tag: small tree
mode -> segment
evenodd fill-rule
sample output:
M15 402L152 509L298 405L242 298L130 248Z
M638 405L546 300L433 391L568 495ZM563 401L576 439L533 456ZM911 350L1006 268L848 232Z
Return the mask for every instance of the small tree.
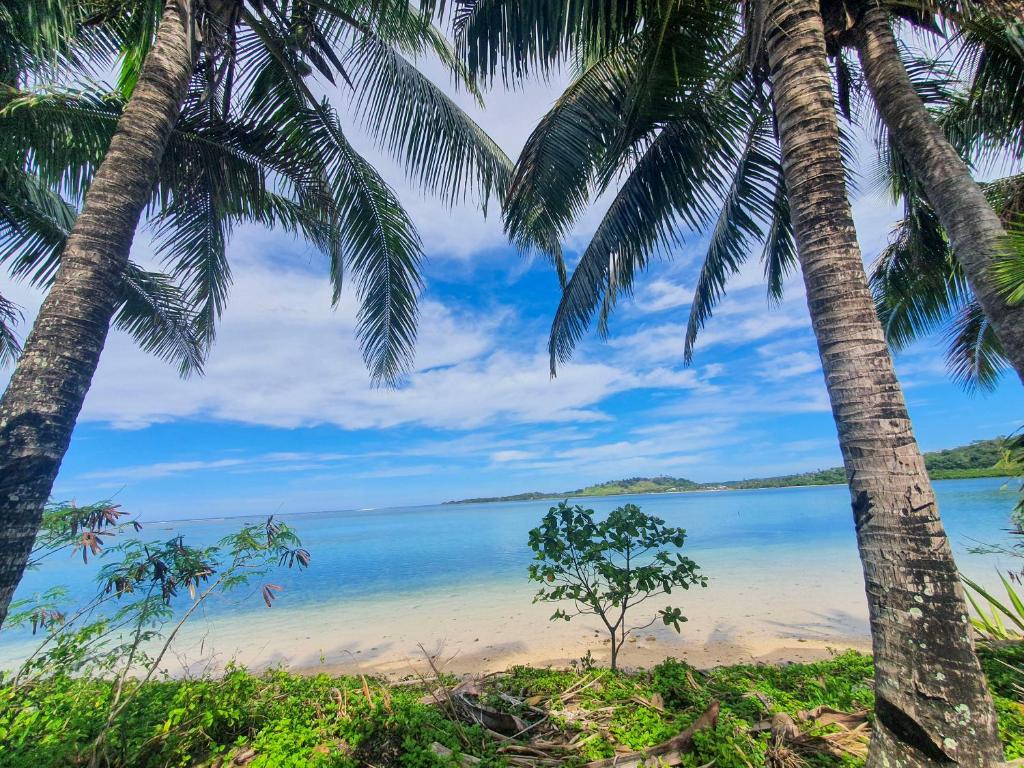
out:
M653 598L670 593L677 587L688 589L692 585L708 586L695 562L674 551L682 548L686 535L684 528L665 527L664 520L643 513L637 505L627 504L612 511L605 520L595 523L593 510L562 502L556 507L552 507L537 528L529 532L529 543L537 561L529 566L529 578L542 584L533 602L572 600L575 604L575 613L559 609L550 618L569 620L578 615L597 615L609 632L611 647L611 669L616 670L619 651L632 632L646 628L659 619L679 632L681 623L686 621L679 608L669 606L660 610L646 624L630 626L626 624L626 612Z
M0 687L9 684L15 689L46 678L67 675L113 677L114 686L104 722L83 762L91 767L113 764L105 751L109 734L116 730L130 704L144 689L142 685L161 672L161 664L184 625L210 597L241 588L281 567L308 567L311 557L291 528L270 518L264 522L248 524L209 547L190 546L180 534L166 541L145 541L136 537L106 546L107 541L130 527L140 531L139 523L121 521L124 514L116 505L104 502L83 507L66 504L49 504L29 562L34 565L65 551L81 552L83 560L106 558L96 577L98 587L94 596L73 612L60 607L68 592L59 587L29 599L14 602L4 630L24 623L45 636L10 679L0 670ZM262 582L258 593L269 608L283 587ZM90 700L86 706L101 706Z

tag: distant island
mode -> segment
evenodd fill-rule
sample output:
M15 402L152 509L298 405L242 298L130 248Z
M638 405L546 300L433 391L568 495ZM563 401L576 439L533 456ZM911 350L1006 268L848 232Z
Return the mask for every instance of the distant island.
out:
M448 501L444 504L460 504L555 499L571 497L606 496L718 490L731 490L841 484L846 482L845 471L841 466L808 472L781 476L707 483L699 483L688 479L667 476L635 477L605 482L570 491L554 492L526 492L508 496L475 498ZM1011 476L1020 469L1007 463L1003 436L954 448L925 453L926 466L932 479L960 479Z

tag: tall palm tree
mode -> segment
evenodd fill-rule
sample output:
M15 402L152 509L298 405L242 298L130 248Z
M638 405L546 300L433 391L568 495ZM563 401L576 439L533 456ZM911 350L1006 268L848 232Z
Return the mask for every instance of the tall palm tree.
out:
M957 151L947 139L912 85L891 28L888 4L880 0L863 0L853 4L836 1L853 7L857 15L852 29L838 31L852 36L873 101L893 140L906 159L949 238L952 248L977 301L1001 344L1004 353L1024 384L1024 304L1009 302L996 284L993 272L1006 236L1003 226ZM1023 41L1017 55L1024 61Z
M940 761L975 766L991 765L1003 759L994 710L968 631L967 610L952 554L867 285L846 190L832 86L825 56L823 24L814 0L799 3L776 0L768 4L765 39L793 229L813 325L846 466L869 603L876 674L876 719L869 765L933 765ZM948 705L955 700L965 713L959 723L949 716Z
M120 90L129 95L108 148L85 193L82 208L67 239L56 273L0 405L0 621L20 578L48 496L67 447L120 297L130 246L183 109L204 107L213 121L237 116L270 130L281 165L297 160L315 167L330 193L332 222L343 238L331 246L331 276L338 299L345 270L354 272L361 304L358 334L371 375L382 384L394 383L410 365L415 333L421 245L415 229L392 190L350 144L329 101L314 94L314 72L325 82L340 81L355 94L354 109L383 147L402 159L409 175L424 188L453 201L475 189L483 201L502 188L509 163L498 147L405 57L432 53L460 77L463 73L441 35L406 3L392 0L167 0L161 3L103 3L104 15L128 32ZM175 244L183 286L200 311L201 330L209 337L227 294L228 266L203 257L223 252L201 240L212 229L199 226L190 231L200 237ZM181 198L177 214L183 219L213 217L226 202L218 197Z
M1002 759L994 711L972 644L962 588L867 283L847 195L841 139L825 47L824 26L817 0L771 0L747 5L745 55L731 3L546 3L543 15L528 4L481 0L460 15L462 47L474 67L518 75L531 66L543 72L560 53L577 62L577 76L528 140L517 163L505 210L506 228L521 247L552 251L589 201L626 174L566 286L550 333L551 370L569 357L596 313L604 331L617 297L630 291L636 276L657 248L668 249L684 231L712 224L710 255L720 271L701 274L706 290L714 294L754 240L763 241L771 283L779 288L788 263L799 262L848 478L869 606L876 666L876 717L870 765L932 766L943 763L988 767Z

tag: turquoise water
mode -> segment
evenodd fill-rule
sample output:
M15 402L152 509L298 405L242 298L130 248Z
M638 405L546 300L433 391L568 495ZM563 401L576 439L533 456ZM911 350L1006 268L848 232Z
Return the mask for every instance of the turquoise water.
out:
M353 600L382 599L438 590L465 591L472 586L523 585L531 554L526 544L527 533L551 505L549 500L472 505L446 505L360 511L330 512L285 516L312 554L312 566L303 573L284 571L268 578L286 588L278 604L286 611L327 610ZM724 586L788 571L826 573L831 569L856 569L857 557L847 489L841 486L688 493L586 499L582 503L602 513L629 501L688 531L687 553ZM991 556L970 555L966 550L977 542L1005 542L1008 513L1016 498L1014 487L999 478L935 482L942 514L962 570L990 582L999 562ZM97 565L82 566L82 560L60 557L27 574L17 594L21 598L62 583L83 598L88 594ZM147 523L142 535L157 540L183 534L190 543L210 544L239 527L247 518ZM247 594L219 601L209 609L217 619L253 610L258 597ZM0 648L25 643L25 632L3 630Z

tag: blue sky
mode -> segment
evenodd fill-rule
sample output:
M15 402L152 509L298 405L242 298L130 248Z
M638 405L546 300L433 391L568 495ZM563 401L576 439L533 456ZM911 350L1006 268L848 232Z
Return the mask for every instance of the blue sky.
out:
M352 137L398 189L420 228L428 256L416 366L406 385L394 392L371 388L353 336L356 305L350 294L332 311L325 265L312 250L286 235L247 227L236 231L229 250L235 278L229 305L204 377L181 381L172 368L145 355L119 334L112 334L53 496L87 502L110 498L149 520L437 503L452 498L574 488L594 481L664 473L708 482L836 466L840 458L800 282L794 277L780 306L769 307L757 259L739 276L704 333L692 368L682 366L682 339L702 243L697 233L644 274L634 299L620 303L607 343L591 336L556 380L549 380L545 350L549 320L558 299L558 285L547 263L525 261L504 243L496 215L485 221L472 201L451 210L408 187L397 165L378 152L353 126ZM968 396L949 383L943 371L940 337L900 354L896 362L919 440L926 451L1007 433L1017 428L1024 398L1009 377L994 395ZM516 93L493 92L483 113L456 96L514 158L532 126L558 94L558 85L531 84ZM898 214L865 178L853 204L866 262L875 258ZM22 304L30 321L40 300L34 292L3 277L0 291ZM602 209L600 200L578 225L570 246L584 245ZM134 258L153 260L144 231L135 243ZM870 142L859 141L864 169L872 163Z

